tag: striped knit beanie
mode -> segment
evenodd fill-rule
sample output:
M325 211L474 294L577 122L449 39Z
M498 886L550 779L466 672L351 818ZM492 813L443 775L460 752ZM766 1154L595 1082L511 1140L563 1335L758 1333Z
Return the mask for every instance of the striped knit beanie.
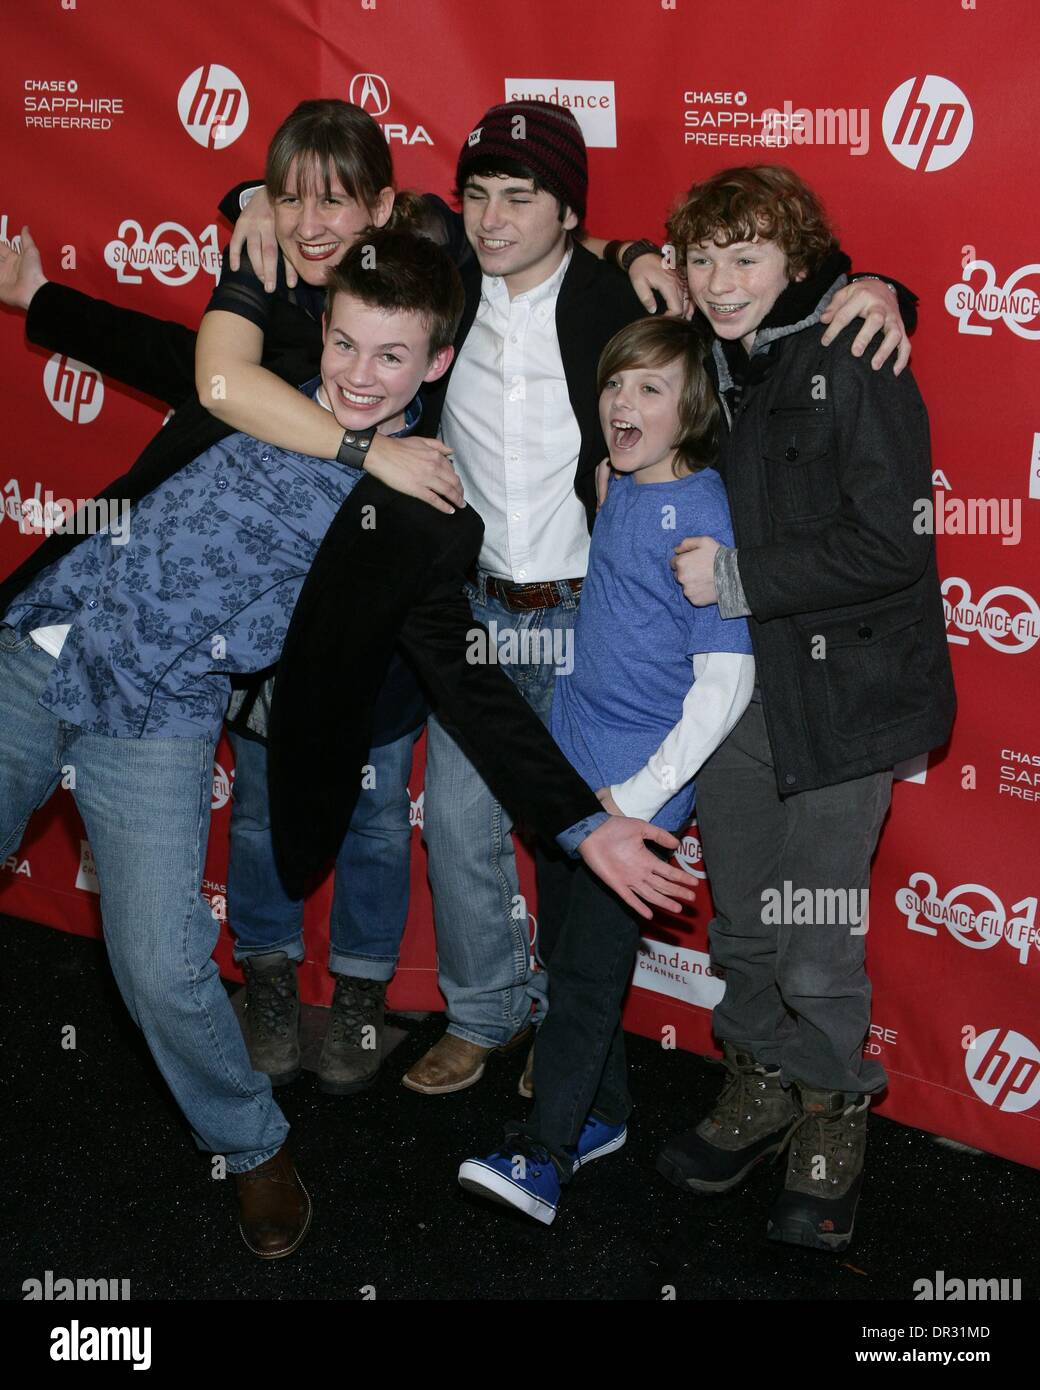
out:
M461 192L470 173L503 158L518 161L528 168L540 184L566 204L581 220L585 216L588 178L586 147L580 126L569 110L548 102L524 100L495 105L489 109L468 136L461 149L456 172L456 188Z

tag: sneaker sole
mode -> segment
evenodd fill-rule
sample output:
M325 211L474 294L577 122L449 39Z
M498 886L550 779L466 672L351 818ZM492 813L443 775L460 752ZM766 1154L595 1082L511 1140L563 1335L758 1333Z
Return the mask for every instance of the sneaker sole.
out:
M497 1203L509 1206L520 1211L545 1225L551 1224L556 1215L556 1207L524 1189L518 1184L478 1161L468 1160L461 1165L458 1176L458 1183L463 1189Z
M811 1220L792 1221L779 1226L770 1221L767 1224L767 1235L770 1240L810 1248L833 1252L839 1252L844 1250L851 1244L854 1222L847 1232L830 1234L819 1232Z
M665 1153L659 1154L656 1163L656 1170L675 1186L704 1195L722 1195L732 1190L742 1183L758 1164L779 1154L786 1143L787 1138L759 1154L738 1173L729 1179L715 1182L687 1177L678 1163L668 1158Z
M627 1140L627 1127L620 1135L592 1150L582 1157L576 1160L573 1171L576 1173L582 1166L615 1152L624 1146Z

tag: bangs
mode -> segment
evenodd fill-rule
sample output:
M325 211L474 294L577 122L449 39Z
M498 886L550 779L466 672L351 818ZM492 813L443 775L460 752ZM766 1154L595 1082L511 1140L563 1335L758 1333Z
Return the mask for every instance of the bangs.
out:
M272 161L272 180L266 184L271 197L281 197L290 192L294 177L296 185L294 193L298 196L319 194L327 198L335 196L334 185L337 181L345 194L355 201L360 201L352 169L337 162L332 151L314 150Z
M657 340L647 335L640 338L630 335L614 344L608 344L601 357L597 377L597 390L602 391L607 380L619 372L635 370L650 370L663 368L684 356L688 346L676 337L669 341L661 339Z
M344 194L366 208L372 207L381 189L394 186L392 160L387 143L376 123L358 107L335 100L318 100L299 104L277 130L268 149L264 182L272 199L287 195L294 174L300 183L295 192L331 196L333 183L338 180Z

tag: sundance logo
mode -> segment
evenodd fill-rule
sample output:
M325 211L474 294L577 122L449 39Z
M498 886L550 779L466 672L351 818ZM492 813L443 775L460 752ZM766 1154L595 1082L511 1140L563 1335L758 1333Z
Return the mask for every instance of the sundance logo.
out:
M942 582L941 588L948 643L968 646L971 634L976 634L993 649L1008 654L1020 654L1031 649L1040 638L1040 607L1028 591L1009 585L994 586L973 602L971 585L965 579L950 576ZM951 628L968 635L957 635Z
M940 926L944 926L960 944L973 950L988 950L1004 940L1017 953L1021 964L1027 964L1030 949L1040 951L1036 922L1038 899L1034 895L1011 904L1010 912L995 892L985 885L973 883L954 886L944 895L940 895L936 879L930 873L916 872L909 876L907 885L895 894L896 907L905 915L908 930L936 937Z
M1040 263L1030 263L1013 271L1001 286L994 265L988 261L972 258L964 262L961 280L948 287L944 299L944 307L958 322L958 333L990 337L993 332L992 323L1000 321L1015 335L1028 340L1040 340L1040 293L1035 289L1020 283L1040 274ZM976 275L981 275L981 283L971 284Z
M52 407L66 420L75 424L89 424L99 415L104 401L104 384L101 376L95 369L57 352L50 358L44 368L43 381L45 393Z
M120 283L139 284L143 281L142 271L149 271L161 283L172 286L184 285L193 280L200 269L211 275L215 282L219 279L221 260L215 223L204 228L197 241L188 229L174 221L161 222L147 236L140 223L133 219L125 219L120 224L115 238L106 245L104 255L106 264L115 271Z
M633 972L632 983L638 987L669 996L703 1008L712 1009L721 1001L725 986L723 980L715 976L708 953L677 945L671 945L642 937Z
M233 71L219 64L199 66L186 78L180 89L177 100L178 113L182 124L191 138L206 149L224 149L240 137L246 128L249 114L248 98L243 84Z
M882 117L882 130L887 147L895 159L906 167L923 172L934 172L950 166L965 153L973 133L973 115L967 97L954 83L940 76L928 75L923 78L910 78L897 87L888 99Z
M1040 1101L1040 1052L1030 1038L1012 1030L999 1028L977 1035L965 1051L965 1068L968 1079L977 1096L987 1104L1006 1112L1019 1113L1029 1110Z
M577 119L588 147L612 148L617 147L615 86L613 81L596 81L506 77L504 84L504 101L542 101L565 108Z

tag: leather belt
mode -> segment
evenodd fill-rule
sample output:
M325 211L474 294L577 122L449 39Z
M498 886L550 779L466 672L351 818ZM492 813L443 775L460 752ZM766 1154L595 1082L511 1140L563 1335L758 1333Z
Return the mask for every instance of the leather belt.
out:
M563 601L558 588L563 584L575 598L580 594L584 579L578 578L522 584L484 575L485 592L500 602L511 612L523 612L543 608L558 607ZM467 576L470 583L479 588L477 571L473 568Z

